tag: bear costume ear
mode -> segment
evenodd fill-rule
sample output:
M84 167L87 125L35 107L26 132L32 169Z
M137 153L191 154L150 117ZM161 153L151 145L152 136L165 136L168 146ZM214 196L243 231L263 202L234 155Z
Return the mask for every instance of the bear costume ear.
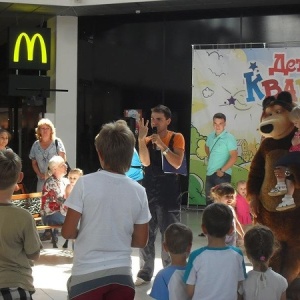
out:
M279 93L276 98L273 96L269 96L264 99L262 104L263 106L263 110L264 112L266 108L270 106L279 105L281 106L288 111L291 111L294 106L294 105L291 94L290 93L286 91L283 91Z
M264 112L266 108L270 106L274 105L274 103L276 99L274 96L270 96L266 97L263 101L262 106L263 106L263 110Z
M280 92L277 96L277 100L279 101L283 101L290 104L293 102L292 97L290 93L286 91L284 91Z

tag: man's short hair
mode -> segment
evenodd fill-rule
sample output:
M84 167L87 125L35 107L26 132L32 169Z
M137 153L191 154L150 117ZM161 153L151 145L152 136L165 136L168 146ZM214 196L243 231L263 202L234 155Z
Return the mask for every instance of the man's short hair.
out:
M221 238L226 236L230 230L233 222L233 214L231 210L227 205L220 203L215 203L208 205L204 210L202 218L202 225L204 225L209 235L214 237Z
M135 144L135 139L134 135L128 126L123 124L119 122L112 122L103 125L99 133L95 139L95 146L97 151L100 152L106 165L109 166L110 170L111 171L123 174L130 168Z
M162 105L158 105L151 109L151 112L162 113L163 113L166 119L170 119L172 117L171 110L166 106Z
M215 115L214 113L213 119L223 119L226 123L226 116L222 113L216 113Z
M181 223L174 223L169 225L165 231L164 236L164 241L167 247L168 247L168 251L172 254L182 254L186 253L189 246L191 246L193 238L193 234L191 229L185 225Z
M16 184L19 178L19 175L21 171L22 167L21 159L17 154L10 150L4 150L0 151L0 190L4 190Z

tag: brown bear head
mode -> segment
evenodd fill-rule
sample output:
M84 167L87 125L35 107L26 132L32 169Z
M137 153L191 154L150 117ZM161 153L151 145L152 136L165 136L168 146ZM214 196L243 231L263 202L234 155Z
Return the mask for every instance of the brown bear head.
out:
M290 121L289 117L289 113L295 105L289 92L284 91L279 93L276 98L273 96L266 97L263 102L263 112L261 118L261 122L259 126L259 130L263 137L271 137L274 139L280 139L286 136L292 132L294 128L294 124Z

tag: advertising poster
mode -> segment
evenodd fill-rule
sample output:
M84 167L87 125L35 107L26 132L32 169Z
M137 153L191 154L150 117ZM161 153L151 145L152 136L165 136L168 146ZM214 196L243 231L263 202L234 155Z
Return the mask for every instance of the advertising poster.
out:
M220 112L227 116L226 129L236 137L238 146L238 160L233 167L232 182L234 186L238 180L247 180L250 164L260 144L261 136L258 130L262 108L262 102L266 96L275 95L284 90L288 91L293 95L293 100L298 102L300 97L300 52L298 47L285 48L223 49L193 49L193 76L191 137L190 156L189 193L188 205L205 205L205 184L207 157L204 148L207 136L213 131L213 114Z

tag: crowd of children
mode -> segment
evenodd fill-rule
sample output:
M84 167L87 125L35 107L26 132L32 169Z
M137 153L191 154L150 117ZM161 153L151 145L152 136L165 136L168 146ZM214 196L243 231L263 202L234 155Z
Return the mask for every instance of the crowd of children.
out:
M272 232L268 227L258 225L250 227L252 223L249 206L246 199L246 181L239 181L237 185L238 194L236 198L234 188L228 183L223 183L212 188L211 195L215 202L207 206L203 212L201 229L207 238L207 246L195 250L190 254L192 243L192 233L188 227L182 224L176 223L169 226L165 233L163 246L171 257L171 265L158 272L155 278L150 295L153 299L161 300L168 299L172 300L199 299L203 300L214 299L263 300L267 299L282 300L286 299L287 280L267 266L275 250L276 241ZM246 273L243 253L240 248L234 246L237 233L242 237L247 257L253 266L253 270ZM244 228L249 227L245 235Z
M271 230L264 226L257 225L253 226L247 197L246 181L238 181L236 189L229 183L221 183L211 189L211 197L215 202L206 207L203 213L201 228L207 239L207 245L191 252L193 236L191 229L180 223L170 224L165 232L163 246L170 256L171 264L157 273L150 294L153 299L162 300L215 299L260 300L267 299L286 300L287 280L269 267L269 262L275 250L276 241ZM89 260L88 277L83 273L77 260L68 284L69 294L85 293L89 297L95 293L94 289L86 290L86 285L95 279L100 280L96 288L98 294L107 293L106 280L113 287L115 283L109 272L118 279L116 295L126 294L128 299L134 299L134 289L130 268L130 247L143 247L146 242L150 215L147 207L146 194L142 187L125 177L125 171L130 164L132 151L124 148L117 153L124 165L113 165L114 160L107 145L103 143L103 135L115 135L120 139L122 135L126 136L128 145L133 146L134 139L125 125L114 123L103 127L96 139L96 145L103 171L92 174L108 184L101 187L94 187L94 204L99 205L98 198L101 193L101 203L108 209L105 200L109 191L116 202L121 191L109 189L110 180L124 181L124 185L129 187L127 200L133 202L130 208L125 202L123 208L135 213L136 217L129 221L127 213L118 216L123 220L120 224L120 230L107 236L106 245L116 252L118 243L123 239L121 228L127 228L126 241L122 246L126 263L122 262L117 266L110 250L100 250L94 238L90 237L91 250L104 254L112 259L108 269L106 258L95 257L100 268L95 271L95 260ZM10 200L16 185L22 178L20 157L10 150L1 150L0 155L0 266L0 299L19 299L30 300L34 291L31 267L31 261L38 258L42 246L32 216L26 210L14 206ZM84 195L84 184L91 188L94 179L90 176L83 178L74 190L74 195L70 195L77 181L84 173L77 168L70 171L68 175L69 182L65 190L65 198L70 209L66 207L67 217L62 234L67 238L76 238L78 233L88 227L93 228L97 221L105 225L102 218L112 218L99 206L98 211L103 216L83 221L83 226L78 227L81 217L87 209L85 201L91 195ZM240 248L236 247L238 238L244 242L245 252L254 269L246 273L243 253ZM79 252L74 254L87 257L87 243L85 238L79 241ZM123 288L122 276L126 278L127 288ZM94 206L89 208L89 216L96 210ZM116 236L114 243L110 241L110 236ZM116 137L112 136L110 141L112 146ZM12 215L17 222L10 223ZM102 229L103 235L110 228ZM137 209L142 202L143 209ZM68 246L66 241L64 248ZM18 237L22 236L21 242ZM11 226L7 227L8 222Z

